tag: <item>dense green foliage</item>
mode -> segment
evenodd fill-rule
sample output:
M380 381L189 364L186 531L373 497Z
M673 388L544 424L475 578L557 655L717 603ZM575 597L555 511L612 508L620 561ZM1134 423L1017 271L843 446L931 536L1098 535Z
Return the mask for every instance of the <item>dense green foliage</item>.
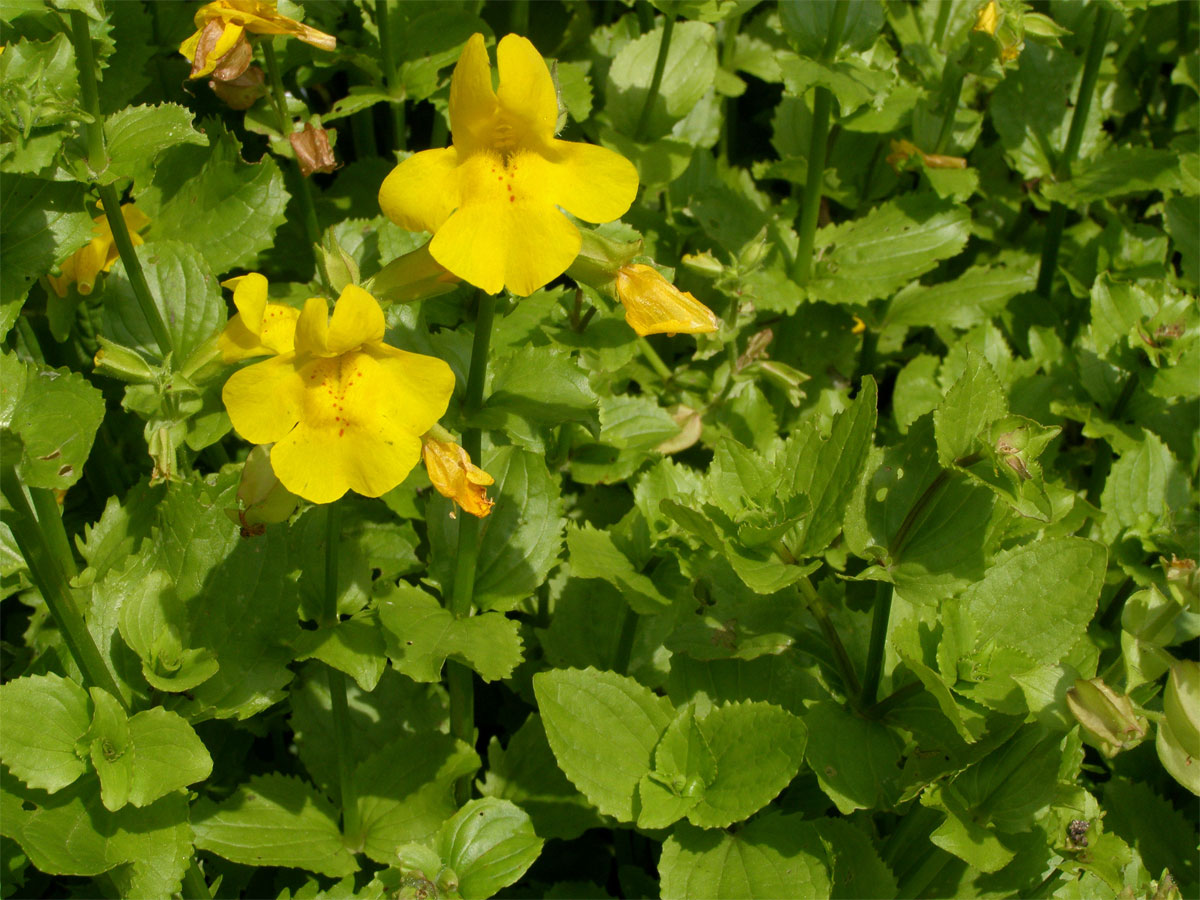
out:
M254 35L254 51L289 91L231 110L179 53L199 5L105 0L6 0L0 7L0 443L4 517L0 530L0 897L246 897L1197 897L1196 794L1200 793L1200 602L1197 467L1200 462L1200 24L1192 2L609 0L280 1L279 12L339 38L336 50ZM496 307L469 284L385 308L388 344L448 361L458 383L443 425L479 435L495 510L476 521L435 491L421 466L384 497L302 505L284 521L249 528L237 495L249 447L230 427L214 339L232 312L218 281L253 271L268 276L271 302L293 306L363 283L383 301L406 299L380 270L428 241L380 215L378 188L399 158L449 142L449 78L466 40L526 34L553 67L566 139L602 144L634 162L642 184L631 210L596 234L632 243L722 318L716 333L637 338L605 283L575 270L524 299L502 294ZM52 283L93 236L93 219L125 200L149 217L138 247L117 228L118 259L89 292ZM284 126L328 127L339 169L302 178ZM476 569L462 608L462 547L470 541ZM481 403L467 395L474 364L488 366Z

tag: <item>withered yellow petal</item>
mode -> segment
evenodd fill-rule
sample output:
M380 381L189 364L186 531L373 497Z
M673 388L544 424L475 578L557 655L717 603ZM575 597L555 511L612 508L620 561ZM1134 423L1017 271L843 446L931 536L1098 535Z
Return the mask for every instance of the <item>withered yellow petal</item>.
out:
M690 293L680 291L652 267L641 264L631 264L618 270L616 281L617 294L626 311L626 321L638 335L688 333L710 333L717 330L720 320Z

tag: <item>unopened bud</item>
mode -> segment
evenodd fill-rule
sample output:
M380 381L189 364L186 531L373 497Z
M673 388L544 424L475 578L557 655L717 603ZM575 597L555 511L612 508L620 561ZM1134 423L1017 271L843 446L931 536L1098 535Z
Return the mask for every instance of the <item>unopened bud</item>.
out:
M433 258L427 244L393 260L371 278L363 288L380 300L394 303L404 303L431 298L454 290L461 280L442 266Z
M580 228L581 246L576 258L566 273L577 282L587 285L597 290L612 294L614 290L613 284L618 270L627 265L643 251L643 241L623 242L603 237L592 230Z
M318 261L325 274L327 283L332 290L339 295L347 285L358 285L360 277L359 267L353 258L342 248L335 235L333 229L328 229L322 239Z
M244 465L237 495L240 506L237 519L244 529L253 530L255 526L279 523L287 520L297 508L299 498L287 490L278 479L270 463L270 452L267 447L259 445L251 450Z
M694 254L685 254L681 260L681 265L695 273L709 279L719 278L724 272L724 267L717 258L707 251Z
M1109 758L1138 744L1145 738L1147 731L1147 722L1145 718L1136 715L1129 697L1115 692L1098 677L1089 680L1077 679L1073 688L1066 693L1066 700L1069 708L1084 730L1085 738Z
M152 383L156 378L156 374L138 352L100 336L98 340L100 347L94 357L95 370L99 373L131 383L138 384Z
M1188 659L1173 663L1167 682L1164 697L1164 712L1172 730L1187 753L1198 761L1196 765L1200 766L1200 663Z
M474 516L482 518L490 514L495 502L486 496L486 487L495 483L493 477L474 464L465 450L455 443L438 439L428 434L423 437L423 455L428 475L432 484L441 495L453 500L460 508Z
M292 132L288 137L299 163L302 177L310 177L314 172L328 173L333 172L338 166L329 141L326 129L314 127L311 123L306 123L302 132Z
M218 97L233 110L246 110L267 93L264 72L257 67L251 66L234 79L226 80L215 79L209 82L209 86Z
M991 35L995 33L999 20L999 11L996 0L991 0L976 11L976 20L973 30Z

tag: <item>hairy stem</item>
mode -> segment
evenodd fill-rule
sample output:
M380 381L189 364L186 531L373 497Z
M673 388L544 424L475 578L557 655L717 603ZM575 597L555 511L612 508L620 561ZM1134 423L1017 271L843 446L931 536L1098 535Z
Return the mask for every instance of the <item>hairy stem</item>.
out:
M645 140L654 104L657 98L660 88L675 24L673 15L665 13L664 18L663 34L661 38L655 65L651 80L634 133L634 141L641 142Z

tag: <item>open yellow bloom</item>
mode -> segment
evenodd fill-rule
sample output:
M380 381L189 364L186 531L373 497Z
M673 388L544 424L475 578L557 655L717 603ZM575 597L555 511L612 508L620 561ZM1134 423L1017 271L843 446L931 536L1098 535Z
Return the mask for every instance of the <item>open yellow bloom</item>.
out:
M421 458L421 437L446 410L455 383L452 371L443 360L399 350L383 343L385 324L381 307L368 292L350 284L343 291L330 317L324 299L309 298L295 325L294 349L239 370L226 381L222 396L235 430L250 443L272 444L271 465L285 489L315 503L333 502L349 489L376 498L400 483Z
M251 53L244 34L289 35L324 50L333 50L337 44L335 37L281 15L276 10L276 0L216 0L201 7L195 14L194 23L199 30L180 45L179 52L193 63L190 78L198 78L213 72L218 65L227 70L221 76L227 80L239 76L249 64ZM222 64L231 53L235 57Z
M109 272L119 255L107 217L102 214L94 218L93 237L89 243L77 251L61 265L61 276L47 276L49 283L59 297L66 297L70 283L76 283L77 291L83 296L92 292L96 278L101 271ZM138 232L150 223L150 219L132 204L125 204L120 208L130 234L131 242L135 247L144 243Z
M713 312L688 292L680 291L651 266L640 264L630 264L620 268L616 275L616 289L618 298L625 308L627 322L639 336L663 333L667 334L686 333L692 334L716 332L720 322Z
M477 33L469 39L452 77L449 105L453 147L419 152L396 167L383 182L378 200L385 214L405 229L435 233L429 249L435 260L456 276L492 294L505 287L525 297L567 270L582 245L578 230L559 208L582 220L599 223L616 219L629 209L637 190L637 172L631 163L617 153L595 145L557 140L554 135L559 108L554 84L544 60L527 39L510 33L499 42L497 56L500 79L498 91L492 89L491 72L483 36Z
M438 440L426 434L423 439L423 454L426 467L431 483L441 495L453 500L464 511L481 518L489 515L495 503L486 496L486 487L494 483L494 478L474 464L465 450L456 443Z
M218 345L223 361L227 363L264 355L291 353L294 348L294 335L300 311L290 306L267 303L268 280L259 273L251 273L222 282L223 286L234 288L234 302L238 312L228 323L218 339Z

